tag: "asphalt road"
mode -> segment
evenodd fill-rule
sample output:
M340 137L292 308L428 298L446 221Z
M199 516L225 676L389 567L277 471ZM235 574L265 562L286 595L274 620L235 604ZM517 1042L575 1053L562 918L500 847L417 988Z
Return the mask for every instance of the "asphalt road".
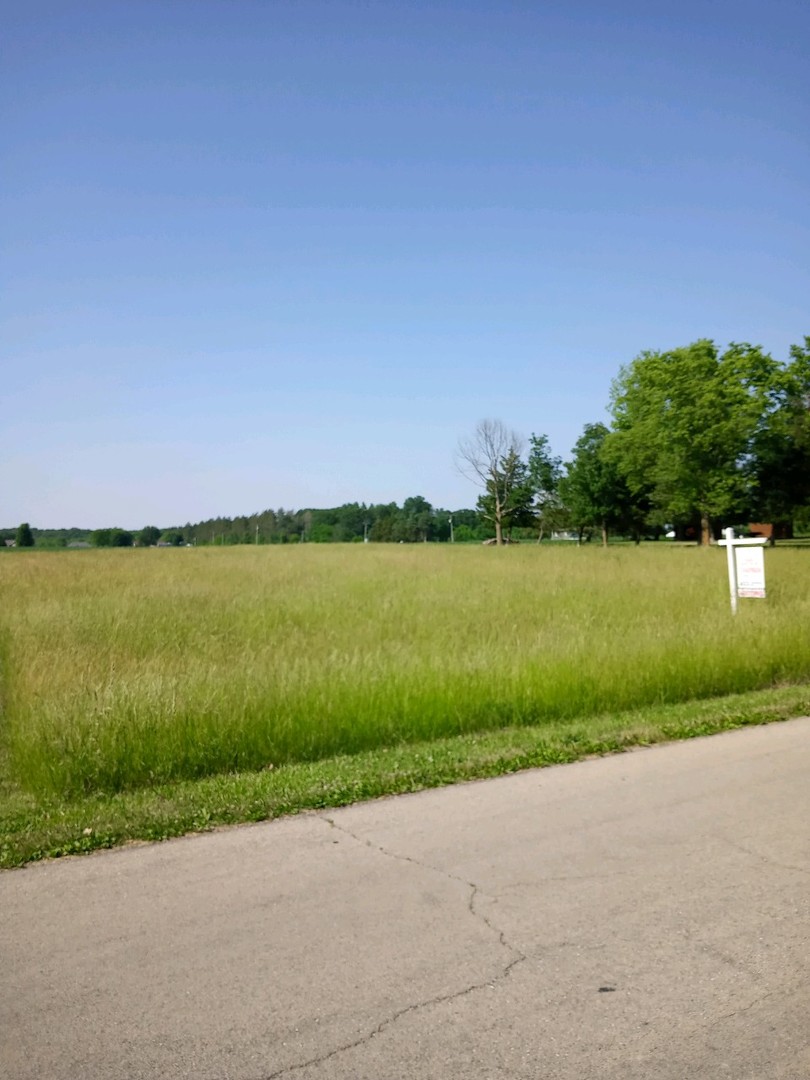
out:
M402 1078L601 1080L806 1080L810 1075L810 719L803 719L623 755L174 841L38 865L0 875L0 1074L6 1080L149 1078L352 1080Z

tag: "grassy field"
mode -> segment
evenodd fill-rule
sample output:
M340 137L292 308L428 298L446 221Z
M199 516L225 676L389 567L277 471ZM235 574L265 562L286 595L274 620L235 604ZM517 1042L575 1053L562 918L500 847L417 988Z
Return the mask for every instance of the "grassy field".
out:
M0 798L17 833L42 814L65 818L65 807L150 797L159 789L225 776L285 774L317 765L323 775L338 761L371 761L376 776L381 754L425 754L430 744L481 748L481 733L502 731L514 754L488 749L481 769L455 764L452 777L493 774L492 760L537 763L530 749L542 742L551 761L612 747L681 733L670 711L680 703L784 687L766 719L803 708L810 669L810 551L777 549L766 554L769 600L743 602L736 620L729 614L725 553L662 545L603 549L528 545L502 551L464 546L334 546L12 553L0 558L0 634L3 722L0 756ZM668 717L636 739L623 736L615 718L640 711ZM43 832L36 851L62 850ZM371 794L402 789L393 783L370 785ZM207 821L233 819L209 807ZM758 713L748 698L740 716ZM555 731L561 751L547 751Z

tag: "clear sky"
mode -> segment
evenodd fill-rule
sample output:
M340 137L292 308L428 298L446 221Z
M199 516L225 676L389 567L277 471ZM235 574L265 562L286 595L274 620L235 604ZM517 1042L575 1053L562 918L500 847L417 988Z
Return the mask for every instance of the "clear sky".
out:
M453 468L455 444L483 417L497 418L524 434L545 433L565 458L586 422L604 419L611 378L641 350L680 346L700 337L761 343L779 359L810 330L810 5L804 0L568 0L562 3L300 0L80 0L4 2L3 9L1 206L2 422L0 526L161 526L276 507L331 506L346 501L400 501L415 493L448 508L474 505L477 490Z

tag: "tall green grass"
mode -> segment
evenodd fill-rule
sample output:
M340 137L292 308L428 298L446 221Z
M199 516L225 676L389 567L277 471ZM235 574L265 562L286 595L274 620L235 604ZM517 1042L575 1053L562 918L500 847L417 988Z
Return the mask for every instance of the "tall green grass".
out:
M505 550L460 546L309 546L296 548L141 550L75 553L27 553L0 560L3 733L15 778L31 791L69 797L236 770L251 770L510 725L526 725L761 688L810 677L810 557L804 550L767 552L769 600L743 602L737 619L730 616L724 552L666 547L595 549L527 546Z

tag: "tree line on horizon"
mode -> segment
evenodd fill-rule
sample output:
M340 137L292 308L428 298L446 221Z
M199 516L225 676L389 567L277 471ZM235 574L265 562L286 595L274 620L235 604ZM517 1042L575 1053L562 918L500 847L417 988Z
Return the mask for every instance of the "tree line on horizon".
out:
M268 509L256 514L232 517L218 517L165 529L149 526L137 531L114 528L91 530L32 530L32 541L41 547L64 547L74 544L106 547L207 545L270 544L350 542L433 542L482 540L491 535L487 525L475 509L446 510L434 507L421 495L406 498L401 507L395 502L376 504L354 502L327 509ZM1 536L14 538L14 530L6 530Z
M331 509L273 510L235 518L219 517L162 530L150 525L135 533L118 528L92 530L32 530L27 523L16 529L17 546L61 546L85 542L97 547L350 542L465 542L492 539L499 544L530 537L540 540L564 529L581 540L598 531L605 545L611 533L635 539L662 536L667 529L707 545L723 525L757 521L810 527L810 335L801 344L792 346L787 362L776 361L759 346L731 343L723 353L708 338L665 352L645 351L621 370L612 385L609 409L611 424L587 423L567 462L552 452L547 436L533 434L527 444L499 420L483 420L458 446L456 464L481 489L475 509L446 510L434 507L421 495L385 504L348 503ZM6 541L16 536L13 530L0 535Z

